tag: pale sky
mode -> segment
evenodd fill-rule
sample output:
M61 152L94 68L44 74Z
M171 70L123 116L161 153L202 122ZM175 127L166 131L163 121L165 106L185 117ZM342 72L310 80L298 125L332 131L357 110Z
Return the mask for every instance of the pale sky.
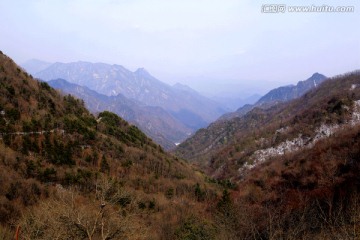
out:
M293 83L310 77L312 73L319 72L329 76L340 74L360 68L360 0L328 1L315 0L311 1L235 0L0 0L0 49L20 64L33 58L51 62L66 62L79 61L102 62L121 65L133 71L142 66L159 80L172 84L179 82L189 85L197 90L215 95L224 92L232 92L244 97L256 93L263 94L272 88ZM264 4L285 4L289 6L354 6L354 13L332 13L328 12L314 13L304 12L262 13L261 9Z

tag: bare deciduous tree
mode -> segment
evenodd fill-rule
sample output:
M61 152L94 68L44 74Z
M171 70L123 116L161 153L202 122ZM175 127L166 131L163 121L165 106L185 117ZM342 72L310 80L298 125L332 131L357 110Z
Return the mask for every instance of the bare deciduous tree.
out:
M118 187L114 181L105 177L100 177L97 183L96 191L92 198L86 198L73 189L65 189L60 186L57 187L56 196L49 200L43 202L31 211L24 215L20 222L22 228L21 235L21 239L55 239L59 240L66 239L82 239L95 240L99 239L103 240L120 239L126 238L131 236L136 239L141 239L145 237L145 233L136 229L136 224L132 224L133 222L130 214L122 215L120 206L116 205L117 199L127 194Z

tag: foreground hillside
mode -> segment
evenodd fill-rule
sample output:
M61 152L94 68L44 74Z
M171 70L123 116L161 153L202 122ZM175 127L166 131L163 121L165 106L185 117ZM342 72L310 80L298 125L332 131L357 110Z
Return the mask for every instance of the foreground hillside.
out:
M13 239L16 227L20 227L20 239L182 239L188 233L215 237L214 217L206 211L218 200L215 188L204 181L204 177L183 162L167 154L163 150L136 127L129 124L111 112L101 112L96 118L84 108L83 102L69 95L63 97L46 83L37 81L23 71L9 58L1 52L0 57L0 217L0 239Z
M268 109L255 108L243 117L217 123L197 133L195 137L184 143L178 151L184 156L189 156L192 161L200 165L211 176L226 182L235 189L221 205L227 232L227 239L358 239L360 235L360 216L359 212L360 196L360 181L358 173L360 161L360 72L354 72L327 80L317 88L307 93L302 97L293 101L276 105ZM201 145L208 141L213 141L207 147L208 152L198 149L207 149Z
M320 140L311 148L307 148L300 151L276 156L252 169L245 175L232 195L232 200L223 205L223 214L227 216L225 220L229 239L317 239L321 240L334 239L360 239L360 180L359 176L360 164L360 127L358 125L335 133L329 138Z

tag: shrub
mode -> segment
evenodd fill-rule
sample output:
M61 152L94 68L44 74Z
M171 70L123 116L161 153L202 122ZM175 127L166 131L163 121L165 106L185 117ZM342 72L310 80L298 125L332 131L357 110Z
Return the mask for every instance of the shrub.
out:
M103 155L100 165L100 171L104 173L109 173L110 169L110 167L107 161L107 160L104 155Z
M12 121L14 121L12 122L16 121L20 119L20 112L15 108L10 108L12 109L7 109L5 112L7 117Z
M47 82L45 82L41 81L40 83L39 81L41 89L43 89L47 91L50 91L51 89L51 88Z
M57 173L55 169L53 168L46 168L45 170L39 173L39 177L38 177L40 181L45 182L51 182L56 180L56 173Z
M155 199L154 199L150 201L149 202L148 209L152 210L155 209L156 203Z
M189 217L191 218L186 219L176 231L175 233L176 239L181 240L201 240L206 239L208 240L215 239L215 230L213 226L194 217Z
M205 192L202 190L201 189L199 184L198 182L195 186L195 196L198 202L199 201L204 201L205 197Z
M166 198L170 199L173 198L174 194L174 189L172 188L170 188L166 190L165 194Z
M120 198L119 198L117 202L120 206L124 208L125 207L130 204L132 200L130 196L125 196Z
M144 209L146 208L146 204L144 202L140 201L139 203L138 201L138 205L139 209L143 210Z

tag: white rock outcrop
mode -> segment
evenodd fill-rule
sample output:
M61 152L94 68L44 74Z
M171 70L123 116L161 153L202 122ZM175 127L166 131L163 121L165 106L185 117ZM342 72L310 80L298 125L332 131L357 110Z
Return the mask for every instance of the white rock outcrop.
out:
M286 153L297 151L303 148L310 148L314 146L316 142L322 139L329 137L342 128L347 125L354 126L360 123L360 100L354 101L352 116L351 120L345 123L340 125L336 124L330 125L322 124L318 129L317 127L315 136L311 138L302 136L300 133L298 137L291 140L287 140L279 144L275 147L272 147L255 151L250 158L250 163L245 163L239 170L241 173L245 171L253 168L271 157L282 155ZM276 130L275 134L285 132L288 128L282 128L277 130Z

